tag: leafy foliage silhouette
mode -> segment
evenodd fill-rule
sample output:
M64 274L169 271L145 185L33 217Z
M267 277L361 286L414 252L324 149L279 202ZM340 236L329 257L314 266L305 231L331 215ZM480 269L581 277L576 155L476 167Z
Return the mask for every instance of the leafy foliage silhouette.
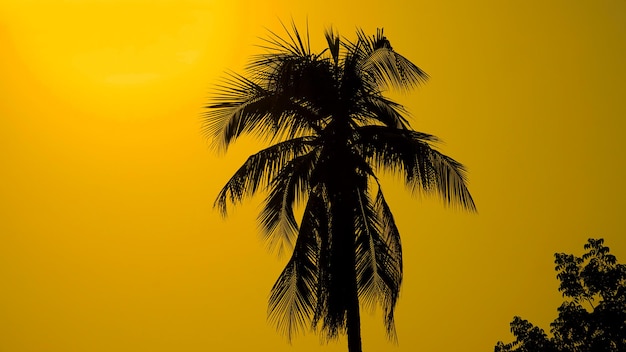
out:
M560 281L559 289L567 299L558 309L559 316L550 324L552 337L548 337L544 330L519 317L515 317L511 323L511 331L517 340L507 344L500 341L495 347L495 352L611 352L626 351L626 265L617 263L616 257L609 253L609 247L605 246L603 239L589 239L583 248L587 251L580 257L569 254L559 253L555 254L557 277Z
M267 317L290 340L297 333L309 328L317 330L328 340L346 333L350 352L361 352L360 321L360 305L383 308L385 328L390 339L395 340L394 313L402 279L402 255L399 231L376 174L383 169L399 173L412 191L439 194L446 204L455 204L472 211L476 208L466 185L465 169L461 164L435 149L436 137L411 129L403 106L383 96L383 91L392 88L406 91L424 82L428 76L421 69L393 50L381 28L372 37L357 29L355 42L343 39L331 28L325 32L328 47L320 52L311 51L307 32L304 38L293 23L291 30L285 26L286 38L270 32L262 47L268 52L254 57L246 68L246 75L230 73L218 87L217 94L207 108L205 129L217 150L224 151L243 134L252 134L263 138L270 146L249 157L218 194L214 205L226 216L229 203L236 204L262 190L268 191L258 219L268 244L279 252L292 250L291 257L271 290ZM302 219L297 222L295 208L303 204Z

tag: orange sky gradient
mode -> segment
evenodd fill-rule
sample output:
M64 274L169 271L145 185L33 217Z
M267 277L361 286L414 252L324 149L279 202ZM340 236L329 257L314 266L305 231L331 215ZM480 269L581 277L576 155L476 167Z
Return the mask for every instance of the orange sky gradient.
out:
M562 300L553 268L554 252L582 253L587 237L603 238L621 263L626 262L626 98L626 2L613 0L583 1L336 1L82 0L4 0L0 5L0 242L0 351L22 352L117 351L312 351L346 351L345 338L324 346L312 332L289 343L266 321L267 296L287 257L277 258L266 251L257 231L256 214L262 197L253 198L224 219L211 207L219 189L259 143L245 138L225 155L216 155L201 132L203 107L209 100L212 88L227 69L241 72L250 55L257 54L267 28L281 32L279 19L309 26L313 47L323 49L323 30L331 25L350 39L358 26L371 33L382 26L393 47L431 75L430 82L408 95L391 94L410 109L413 128L443 138L442 150L468 167L470 187L480 213L470 214L444 207L437 199L411 197L392 176L383 185L404 241L405 277L396 316L399 344L386 341L381 312L363 313L363 351L491 351L498 340L511 341L508 323L517 314L548 330Z

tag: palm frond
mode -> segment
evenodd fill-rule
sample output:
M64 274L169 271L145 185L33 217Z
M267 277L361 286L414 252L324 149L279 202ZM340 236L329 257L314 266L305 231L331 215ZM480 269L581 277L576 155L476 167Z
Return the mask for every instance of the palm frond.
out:
M275 327L290 340L296 334L309 326L316 304L317 276L317 256L319 252L317 237L312 233L301 233L298 237L292 256L271 290L268 308L268 319L277 326Z
M378 267L376 260L376 246L374 242L380 239L380 222L366 188L359 191L358 204L358 210L356 214L355 224L356 234L356 266L359 285L359 295L365 305L373 308L376 304L380 293Z
M466 169L462 164L436 150L432 149L430 155L430 160L432 167L436 172L437 188L438 192L448 204L453 203L459 204L464 208L471 211L477 211L476 207L472 197L466 185Z
M268 46L260 46L271 51L276 51L288 53L297 56L310 56L311 52L309 36L308 25L306 31L306 40L303 39L293 19L291 25L291 31L281 20L280 23L288 38L283 37L268 29L269 37L267 38L260 38L268 44Z
M390 210L379 187L375 200L372 202L365 191L361 197L361 208L362 220L357 222L365 230L357 231L357 273L359 280L359 291L365 305L374 308L378 303L382 306L384 313L384 322L388 337L395 342L397 338L394 321L394 311L399 295L400 287L402 280L402 256L399 233Z
M259 55L251 64L257 80L263 82L263 87L274 95L282 97L281 104L275 104L286 113L296 114L297 118L306 120L306 126L314 129L320 126L320 120L332 114L330 107L337 106L337 83L331 62L327 59L296 56L289 54L271 54Z
M302 137L278 143L250 156L229 180L219 193L214 203L214 207L218 208L221 214L225 216L227 213L227 205L229 202L236 204L242 201L244 197L254 195L260 186L269 184L288 162L294 158L308 152L311 147L312 137Z
M205 113L204 131L211 139L214 146L219 150L224 150L241 135L245 133L251 133L271 141L310 134L319 129L316 125L316 112L292 99L288 94L268 90L252 80L239 75L233 74L226 78L218 90L214 99L215 103L208 106L209 111Z
M307 206L303 215L299 233L314 233L318 236L319 244L319 251L317 259L318 282L315 294L317 299L311 323L313 328L317 328L320 321L323 322L328 312L328 307L327 303L329 294L328 286L329 288L331 270L330 269L330 245L331 241L330 220L327 193L323 185L316 185L311 190L307 202Z
M377 252L380 258L377 257L377 262L381 269L379 271L385 274L381 276L383 284L383 293L381 296L381 302L384 312L386 330L389 336L392 340L396 340L397 336L395 331L394 316L395 306L398 300L403 276L403 269L402 250L400 234L395 222L393 215L385 199L381 189L379 187L375 202L375 208L378 214L381 224L381 242L376 243L384 244Z
M313 190L308 198L302 222L292 256L271 291L268 308L268 319L275 324L278 330L290 340L294 335L303 330L310 322L314 327L320 304L320 287L324 285L320 282L319 257L322 252L322 238L327 237L327 222L325 206L325 201Z
M371 121L375 123L381 123L386 126L404 130L411 128L408 120L403 116L407 114L406 110L402 105L380 95L376 94L377 95L370 95L365 98L362 105L362 113Z
M259 221L270 250L275 250L280 255L285 250L292 249L298 229L298 225L294 213L294 208L297 202L306 196L310 187L310 177L318 159L319 154L314 150L306 154L297 157L288 162L272 180L270 186L270 191L265 201L265 205L259 215Z
M364 126L359 129L360 143L364 151L365 157L378 167L384 169L404 174L405 181L413 191L430 193L434 191L439 194L446 204L456 204L470 211L476 211L476 207L466 184L466 172L462 164L449 157L444 155L432 147L430 143L438 141L436 137L427 134L414 131L399 130L382 126Z
M268 91L252 80L235 73L229 73L222 81L222 82L217 88L212 100L215 102L205 107L209 110L203 115L205 116L203 128L205 134L212 140L213 144L216 148L225 150L230 143L245 131L250 131L253 127L250 122L252 115L254 115L254 110L249 107L256 102L270 95ZM257 119L266 115L264 112L261 117L256 115Z
M335 65L338 65L339 61L340 40L339 36L331 27L325 31L325 36L331 56Z
M360 60L357 69L363 72L378 86L384 89L390 86L401 91L407 91L423 83L428 79L428 75L421 69L403 56L394 51L389 41L384 35L382 29L378 29L376 35L370 37L365 34L363 30L357 30L358 39L356 44L348 43L348 48L358 53Z

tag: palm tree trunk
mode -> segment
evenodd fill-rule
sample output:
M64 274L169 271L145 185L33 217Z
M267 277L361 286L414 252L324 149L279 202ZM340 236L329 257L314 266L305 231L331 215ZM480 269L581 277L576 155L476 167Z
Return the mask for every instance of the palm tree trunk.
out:
M337 297L341 302L341 320L345 316L345 323L349 352L362 352L360 321L360 307L358 293L356 258L355 212L357 208L357 195L359 184L359 178L356 173L357 168L354 162L354 158L348 146L350 127L345 120L336 121L335 138L328 147L332 152L327 168L333 172L327 180L327 184L331 202L333 238L332 253L333 258L331 262L339 267L335 268L337 275L333 284L338 288L337 293L342 297Z
M355 252L354 250L350 251L352 262L355 263L352 267L349 286L348 297L349 301L347 306L346 319L346 324L348 343L348 352L362 352L362 350L360 320L360 307L358 293L357 280L356 273Z
M345 326L348 342L348 352L362 352L360 329L360 310L357 279L354 226L352 222L354 212L349 201L351 192L345 192L342 196L336 193L333 199L333 213L332 227L334 232L331 259L331 264L334 268L335 276L331 278L334 295L330 298L334 302L331 311L337 314L336 318L345 321L339 324Z
M348 352L362 352L360 321L360 306L358 292L356 261L356 244L354 220L354 191L349 191L351 185L344 185L343 197L337 202L340 209L337 214L342 214L339 218L336 224L338 229L341 229L339 235L342 239L336 238L338 246L338 256L344 257L339 261L343 267L342 270L342 280L339 284L343 286L343 306L345 310L346 326L346 332L348 340Z
M334 241L332 264L336 266L338 276L333 279L333 285L337 290L334 299L338 300L341 307L339 311L334 311L339 314L341 320L345 319L345 325L348 342L348 352L362 352L362 348L360 332L360 306L359 302L357 277L354 226L351 220L353 219L353 211L348 205L351 203L344 198L335 203L335 219L333 222L333 226L336 231Z

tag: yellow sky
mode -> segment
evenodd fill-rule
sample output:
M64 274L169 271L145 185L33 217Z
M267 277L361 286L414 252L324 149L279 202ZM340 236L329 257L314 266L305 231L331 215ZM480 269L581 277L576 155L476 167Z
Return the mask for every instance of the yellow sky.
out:
M345 340L323 346L312 333L289 344L266 322L266 297L284 262L266 252L256 230L255 218L260 198L254 198L223 221L210 206L220 187L254 148L253 142L237 144L226 157L213 155L201 133L201 108L224 69L240 71L267 28L279 30L278 18L303 24L308 16L313 44L323 44L323 30L331 24L349 38L359 26L370 32L382 26L395 49L427 71L433 77L427 85L400 99L412 111L414 128L443 138L442 150L468 166L471 190L479 208L478 216L444 208L436 199L413 199L392 181L385 187L404 240L405 279L397 312L398 346L386 341L380 313L364 313L363 342L365 351L489 351L498 340L510 340L508 322L518 314L547 329L561 301L552 264L554 252L580 253L587 237L603 237L621 262L626 262L626 167L626 88L626 2L614 0L582 1L310 1L102 0L66 1L4 0L0 5L0 283L0 351L346 351Z

